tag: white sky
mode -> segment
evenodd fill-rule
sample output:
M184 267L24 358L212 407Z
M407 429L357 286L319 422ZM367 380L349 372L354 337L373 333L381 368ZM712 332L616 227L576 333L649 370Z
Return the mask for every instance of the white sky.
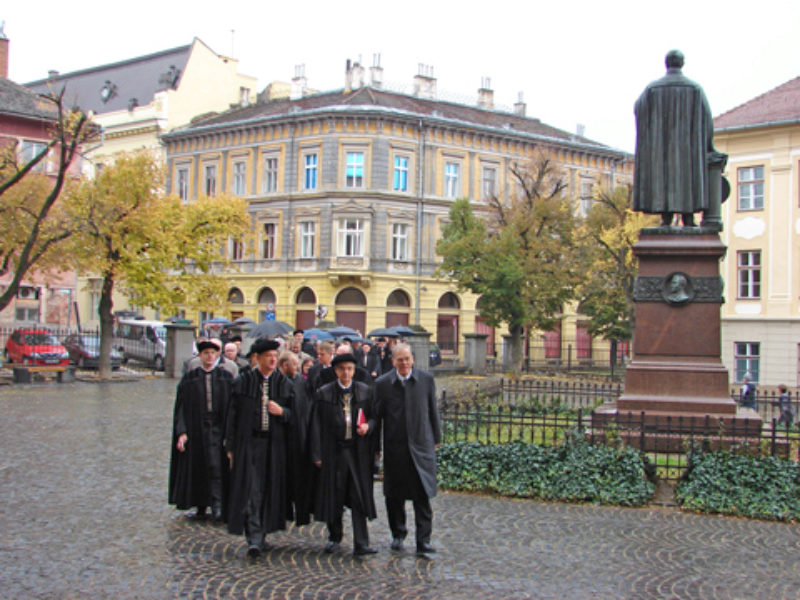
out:
M664 55L674 47L686 54L684 74L703 85L715 116L800 75L800 0L678 0L655 2L644 0L496 0L481 2L441 0L386 2L379 0L228 1L140 0L133 2L86 0L76 3L48 0L38 2L8 1L0 10L10 44L9 78L21 83L44 78L50 69L66 72L118 61L190 43L195 35L219 53L240 59L240 72L259 78L259 90L272 80L290 81L296 64L304 64L309 86L323 91L343 87L345 60L361 57L363 65L371 66L373 53L380 53L385 83L410 86L419 64L433 65L439 91L455 97L476 98L482 77L490 76L496 104L511 107L523 91L528 115L571 132L582 122L587 137L632 153L635 143L632 104L647 83L664 75Z

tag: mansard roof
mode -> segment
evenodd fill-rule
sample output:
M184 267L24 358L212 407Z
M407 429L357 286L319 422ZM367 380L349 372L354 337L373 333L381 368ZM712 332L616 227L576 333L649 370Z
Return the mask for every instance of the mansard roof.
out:
M55 104L41 98L39 94L5 78L0 78L0 115L26 119L52 121L57 118L57 114Z
M85 112L92 111L99 114L131 108L131 103L135 100L136 106L144 106L151 103L156 93L164 90L177 88L189 58L193 44L182 46L122 61L90 68L31 82L25 85L30 89L40 93L46 93L51 90L58 92L66 85L65 106L70 107L77 106Z
M800 77L797 77L739 106L716 117L714 123L716 130L723 130L782 124L800 121Z
M540 120L503 111L408 95L368 86L351 91L338 90L314 94L295 99L284 98L264 101L248 106L197 118L189 125L165 135L164 139L175 139L193 135L277 122L289 118L293 119L333 113L406 116L411 122L423 118L426 122L465 128L478 128L490 132L511 136L533 137L545 141L583 147L598 152L620 154L624 153L605 145L542 123Z

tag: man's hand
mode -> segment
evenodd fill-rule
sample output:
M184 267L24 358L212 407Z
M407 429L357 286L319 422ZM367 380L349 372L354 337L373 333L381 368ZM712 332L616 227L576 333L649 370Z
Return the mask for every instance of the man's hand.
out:
M363 436L364 436L368 433L369 429L369 427L368 423L363 423L357 427L357 431L358 435Z
M269 413L276 416L283 416L283 408L277 403L273 401L269 401L267 407Z
M229 451L226 453L229 461L229 468L233 469L233 452Z
M186 443L188 441L188 437L186 433L179 435L176 445L176 447L180 452L184 452Z
M322 462L321 460L316 460L318 461L314 461L314 465L318 468L321 468Z

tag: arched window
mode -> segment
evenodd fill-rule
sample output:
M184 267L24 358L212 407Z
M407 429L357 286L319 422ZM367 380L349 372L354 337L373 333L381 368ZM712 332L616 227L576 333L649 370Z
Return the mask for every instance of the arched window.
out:
M276 297L274 292L270 287L265 287L259 292L258 299L258 304L276 303Z
M388 296L386 304L389 307L410 307L410 299L407 293L400 289L395 290Z
M240 289L234 287L229 290L228 295L228 303L235 304L244 304L244 296Z
M297 292L296 301L297 304L317 304L316 296L312 289L308 287L303 287Z
M366 305L367 303L365 295L359 290L353 287L349 287L342 290L337 296L335 301L336 305Z
M438 309L460 309L460 302L458 298L455 294L451 292L447 292L440 297L438 304Z

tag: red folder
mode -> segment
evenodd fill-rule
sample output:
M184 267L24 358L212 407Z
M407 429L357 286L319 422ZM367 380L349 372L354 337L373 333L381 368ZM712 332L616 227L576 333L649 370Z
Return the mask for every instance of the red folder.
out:
M364 424L366 423L365 415L364 414L363 409L359 409L358 413L357 422L357 426L359 427Z

